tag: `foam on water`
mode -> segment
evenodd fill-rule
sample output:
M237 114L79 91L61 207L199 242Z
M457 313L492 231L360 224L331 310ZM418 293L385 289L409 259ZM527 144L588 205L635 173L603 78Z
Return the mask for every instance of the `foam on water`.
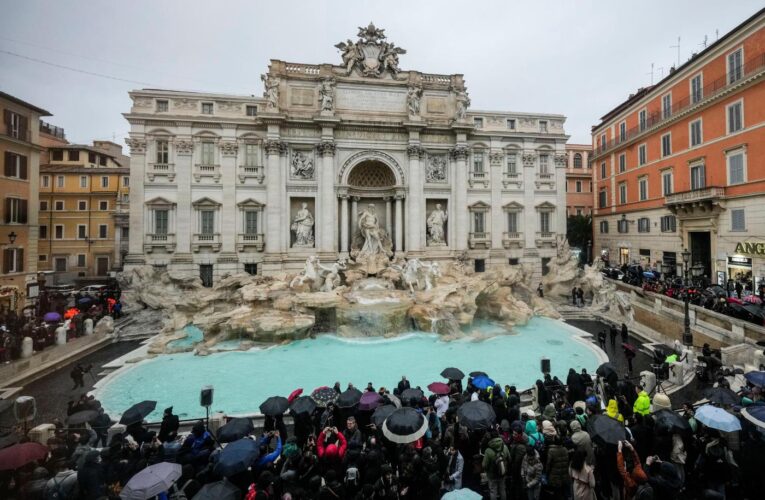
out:
M492 324L476 324L469 330L496 336L483 342L468 338L450 342L443 341L433 333L410 333L392 338L347 338L327 335L262 349L222 352L202 357L187 353L162 355L121 369L96 389L96 396L111 415L116 416L133 404L146 399L158 401L157 410L147 419L159 421L163 408L173 405L176 414L184 418L204 416L204 409L199 406L199 389L208 383L215 387L213 411L223 411L229 415L257 413L259 404L271 395L287 395L299 386L309 393L316 387L339 381L344 389L349 381L362 390L370 380L376 386L394 387L404 374L414 386L424 387L431 382L442 380L439 374L445 367L455 366L466 372L483 370L499 383L528 388L540 377L540 358L551 358L553 374L565 379L569 368L595 370L599 363L598 354L586 343L572 339L577 331L559 321L535 317L528 324L513 331L513 335L501 335L506 331Z

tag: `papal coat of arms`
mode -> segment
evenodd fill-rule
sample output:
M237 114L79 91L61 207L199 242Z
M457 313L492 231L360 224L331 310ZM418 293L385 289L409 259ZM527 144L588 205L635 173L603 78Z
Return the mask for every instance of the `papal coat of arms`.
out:
M399 61L398 56L407 53L404 49L397 47L393 44L385 41L384 29L377 28L371 23L366 27L359 27L358 39L355 43L349 39L345 42L341 42L334 46L342 51L343 63L346 69L346 74L350 75L354 69L358 69L362 75L370 77L381 77L387 70L395 77L399 71Z

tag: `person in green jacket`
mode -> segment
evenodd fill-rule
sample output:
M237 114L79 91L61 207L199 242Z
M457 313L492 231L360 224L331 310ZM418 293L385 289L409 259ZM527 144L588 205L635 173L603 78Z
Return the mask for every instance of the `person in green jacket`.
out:
M497 432L493 431L487 447L484 453L484 457L482 463L482 468L488 477L490 496L490 500L507 500L505 481L510 472L510 454L508 449L504 442Z
M651 401L648 395L645 391L641 385L637 385L635 389L638 395L638 396L633 405L633 413L639 413L644 416L650 414L650 409Z

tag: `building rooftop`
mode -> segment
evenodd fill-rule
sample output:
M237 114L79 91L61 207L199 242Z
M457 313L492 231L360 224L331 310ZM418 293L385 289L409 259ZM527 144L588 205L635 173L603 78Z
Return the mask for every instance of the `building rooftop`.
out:
M5 99L27 108L38 113L42 116L52 116L52 114L46 110L29 103L11 95L4 92L0 91L0 99Z
M130 171L129 167L89 167L82 164L46 164L40 166L40 173L91 173L98 174L129 173Z

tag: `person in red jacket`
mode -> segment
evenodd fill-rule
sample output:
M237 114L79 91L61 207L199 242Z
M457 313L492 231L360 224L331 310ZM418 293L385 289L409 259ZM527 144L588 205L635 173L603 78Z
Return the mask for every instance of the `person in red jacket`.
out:
M343 461L347 448L347 442L342 433L338 432L337 427L326 427L320 434L317 443L317 450L319 459L327 461L334 465Z

